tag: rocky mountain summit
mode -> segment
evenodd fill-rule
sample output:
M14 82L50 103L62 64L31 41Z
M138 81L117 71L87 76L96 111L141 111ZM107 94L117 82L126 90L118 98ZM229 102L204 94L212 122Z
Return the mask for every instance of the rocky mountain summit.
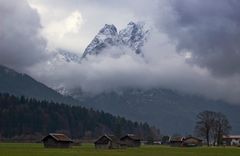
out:
M91 42L84 51L83 55L81 56L78 55L67 51L61 50L59 50L56 56L59 59L67 62L71 62L80 63L82 58L83 59L85 58L89 55L99 55L103 50L107 48L116 47L122 49L126 49L126 48L135 53L143 55L142 52L142 48L147 40L150 33L148 29L146 29L145 24L144 22L140 22L134 23L135 22L130 22L127 26L127 27L119 31L117 30L116 26L107 24L101 29Z
M130 22L127 26L127 27L123 29L118 32L117 28L113 25L110 25L106 24L99 32L85 50L82 57L87 57L87 55L97 55L101 53L103 49L110 47L129 48L136 53L139 54L141 53L141 49L146 41L150 31L145 29L145 23L141 22L136 23L132 22Z

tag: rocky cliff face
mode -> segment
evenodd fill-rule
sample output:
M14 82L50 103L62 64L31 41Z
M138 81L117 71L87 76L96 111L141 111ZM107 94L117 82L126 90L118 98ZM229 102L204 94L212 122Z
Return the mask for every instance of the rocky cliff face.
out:
M127 26L127 27L123 29L118 32L116 27L113 25L107 25L107 24L102 28L89 45L88 45L83 54L83 58L87 56L88 55L96 55L100 54L102 50L106 48L115 46L116 47L125 48L129 48L136 53L139 54L141 53L141 49L146 41L149 33L149 31L145 29L145 25L143 22L133 23L135 22L130 22Z
M118 36L117 28L113 25L108 25L106 24L99 32L92 41L87 47L84 52L83 55L83 57L86 57L88 55L96 55L100 53L104 48L111 46L118 46L119 41Z
M130 22L125 29L121 30L119 33L120 46L121 45L122 45L126 46L130 48L138 54L142 53L141 52L141 48L145 45L144 44L147 40L147 38L149 34L149 30L146 30L144 26L145 26L145 24L140 22L138 23Z
M150 33L148 29L145 28L145 24L144 22L140 22L134 23L135 22L130 22L125 28L119 31L117 29L114 25L110 25L106 24L105 25L98 33L84 51L83 55L82 56L69 52L63 50L59 50L56 56L56 59L61 60L68 62L72 62L79 63L81 62L81 59L85 58L89 55L97 55L101 54L104 49L113 47L117 47L121 49L125 49L126 48L133 52L137 54L143 55L142 52L142 48L147 40Z

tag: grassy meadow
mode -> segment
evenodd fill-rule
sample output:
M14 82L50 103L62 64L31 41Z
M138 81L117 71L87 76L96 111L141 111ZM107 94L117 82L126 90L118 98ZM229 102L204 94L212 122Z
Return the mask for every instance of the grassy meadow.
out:
M30 144L10 143L0 143L0 156L240 156L240 148L230 147L214 147L206 148L208 147L188 148L174 148L166 146L142 146L141 148L137 148L117 150L96 150L93 145L89 144L85 144L81 146L77 146L70 149L45 149L42 144Z

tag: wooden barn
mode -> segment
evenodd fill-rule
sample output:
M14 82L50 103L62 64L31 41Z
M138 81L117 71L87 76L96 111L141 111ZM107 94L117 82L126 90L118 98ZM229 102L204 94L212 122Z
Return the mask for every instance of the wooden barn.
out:
M136 136L132 134L128 134L124 136L119 140L127 147L140 147L141 143L140 137L139 139L137 136Z
M176 137L171 137L170 139L170 143L169 141L170 146L177 147L181 147L183 143L184 137L178 136Z
M44 147L47 148L68 148L72 146L73 141L67 136L63 134L55 133L50 133L50 134L43 138L42 141L44 143Z
M202 146L202 140L198 138L190 136L183 139L183 141L182 146L187 147L191 147Z
M179 147L191 147L202 146L202 140L198 138L190 136L188 137L171 137L170 141L170 145L172 146Z
M123 144L121 142L118 138L112 135L103 135L94 142L96 150L97 149L116 149L121 148Z

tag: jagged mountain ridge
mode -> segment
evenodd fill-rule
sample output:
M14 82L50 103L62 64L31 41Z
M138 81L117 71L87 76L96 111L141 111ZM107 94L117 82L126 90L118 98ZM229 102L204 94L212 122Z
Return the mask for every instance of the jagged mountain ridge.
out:
M70 62L81 63L81 60L87 57L87 55L96 55L100 54L102 50L106 48L117 47L121 49L125 48L129 49L137 54L142 54L141 56L143 56L142 51L143 50L141 50L147 40L149 36L150 32L149 30L145 28L145 23L143 22L130 22L127 26L127 27L123 29L118 32L116 26L107 24L102 28L86 48L82 56L63 50L58 50L57 54L54 59L62 60L66 62Z
M117 29L114 25L110 25L106 24L99 32L92 41L87 47L84 52L83 54L83 58L87 56L88 55L96 55L103 49L109 46L117 46L117 45L119 41Z
M145 25L143 22L133 23L135 22L130 22L127 26L127 27L119 31L119 34L117 30L117 29L114 25L110 25L106 24L99 32L85 50L82 57L84 58L88 55L98 55L104 48L116 46L117 47L127 47L129 48L136 53L139 54L141 53L141 49L146 41L150 31L145 29Z
M119 36L121 44L122 45L127 45L129 47L138 54L141 53L141 47L143 47L145 42L146 42L149 34L149 30L145 30L144 26L146 24L139 22L137 24L133 22L130 22L125 29L124 29L119 32Z

